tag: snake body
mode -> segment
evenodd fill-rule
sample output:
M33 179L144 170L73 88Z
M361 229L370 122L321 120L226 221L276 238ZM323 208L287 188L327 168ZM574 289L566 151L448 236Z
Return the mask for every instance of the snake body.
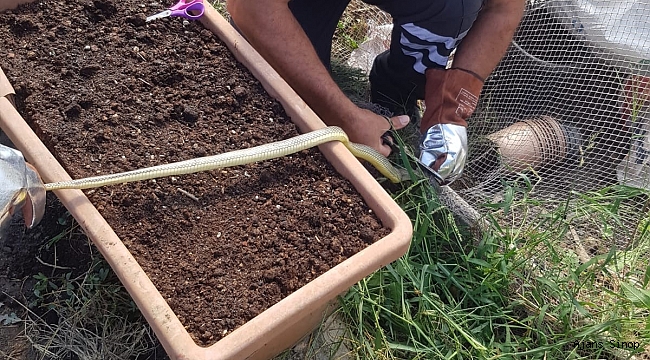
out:
M388 159L369 146L351 142L345 132L339 127L331 126L296 136L285 140L221 154L192 159L173 163L144 168L126 172L52 183L44 185L46 190L73 189L86 189L171 176L187 174L229 167L282 157L332 141L340 141L348 148L353 155L369 162L393 183L401 182L404 177L403 173L391 164Z

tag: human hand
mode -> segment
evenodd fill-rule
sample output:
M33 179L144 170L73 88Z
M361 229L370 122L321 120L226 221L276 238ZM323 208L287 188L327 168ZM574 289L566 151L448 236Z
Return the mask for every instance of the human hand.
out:
M26 226L30 228L37 224L41 219L45 210L45 189L41 180L36 170L30 165L26 163L21 153L14 149L0 145L0 225L4 225L14 213L22 209L23 218Z
M411 121L407 115L403 115L392 117L388 122L386 117L378 115L366 109L359 109L359 111L355 116L354 120L346 122L342 129L348 134L350 141L366 145L371 147L383 155L386 156L390 155L391 151L390 145L385 143L384 136L390 129L397 130L404 128Z

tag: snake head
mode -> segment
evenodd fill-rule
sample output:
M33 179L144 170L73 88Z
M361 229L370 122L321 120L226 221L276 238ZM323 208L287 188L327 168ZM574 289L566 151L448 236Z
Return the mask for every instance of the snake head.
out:
M1 145L0 147L0 225L4 225L16 212L22 210L25 225L30 228L38 224L44 214L46 201L45 196L45 188L35 168L25 162L22 153L14 149Z

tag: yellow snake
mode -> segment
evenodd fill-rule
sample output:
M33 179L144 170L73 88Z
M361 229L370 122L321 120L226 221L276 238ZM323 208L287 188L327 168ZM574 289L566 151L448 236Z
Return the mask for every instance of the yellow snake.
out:
M45 190L72 189L85 189L170 176L187 174L229 167L282 157L291 154L332 141L340 141L348 148L353 155L369 162L394 184L405 179L405 174L391 164L389 160L372 148L368 146L351 142L345 132L339 127L331 126L293 137L285 140L221 154L193 159L120 173L104 175L74 180L44 184Z

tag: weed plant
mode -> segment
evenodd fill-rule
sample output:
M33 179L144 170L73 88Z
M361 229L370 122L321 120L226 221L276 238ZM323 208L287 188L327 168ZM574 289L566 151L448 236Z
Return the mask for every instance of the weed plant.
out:
M393 160L410 171L411 180L388 190L413 222L414 232L410 248L404 256L356 284L341 300L341 306L336 315L349 325L349 332L344 340L348 358L374 359L617 359L650 354L650 241L647 191L618 185L587 193L573 193L563 202L541 200L533 195L539 179L525 174L503 184L503 195L500 201L480 206L489 226L478 238L456 222L452 213L441 204L425 176L412 167L410 161L417 129L408 127L396 135L402 154ZM367 80L359 73L336 62L333 75L355 102L367 95Z
M570 359L627 358L647 351L650 343L650 282L648 214L634 227L626 227L623 215L630 210L626 203L637 203L648 195L641 190L617 186L586 194L573 194L574 199L563 206L552 206L530 196L535 184L525 175L510 183L504 184L505 192L502 202L484 205L491 226L477 240L456 223L451 213L440 205L434 190L421 175L413 173L411 182L405 183L392 194L413 221L414 234L410 248L406 255L358 283L342 298L340 314L351 327L347 346L355 359ZM600 244L612 244L585 251L574 227L586 225L601 234ZM615 240L616 236L629 236L633 241L621 248ZM552 210L539 212L540 207Z
M88 243L90 255L82 255L78 266L70 267L44 263L52 269L46 273L41 272L33 276L32 296L28 297L23 322L25 329L24 336L41 359L147 359L160 358L158 354L157 341L135 304L101 255ZM78 239L85 239L73 218L66 214L60 218L60 224L67 224L65 230L44 242L42 251L56 254L58 246L69 246L70 241L78 245Z

